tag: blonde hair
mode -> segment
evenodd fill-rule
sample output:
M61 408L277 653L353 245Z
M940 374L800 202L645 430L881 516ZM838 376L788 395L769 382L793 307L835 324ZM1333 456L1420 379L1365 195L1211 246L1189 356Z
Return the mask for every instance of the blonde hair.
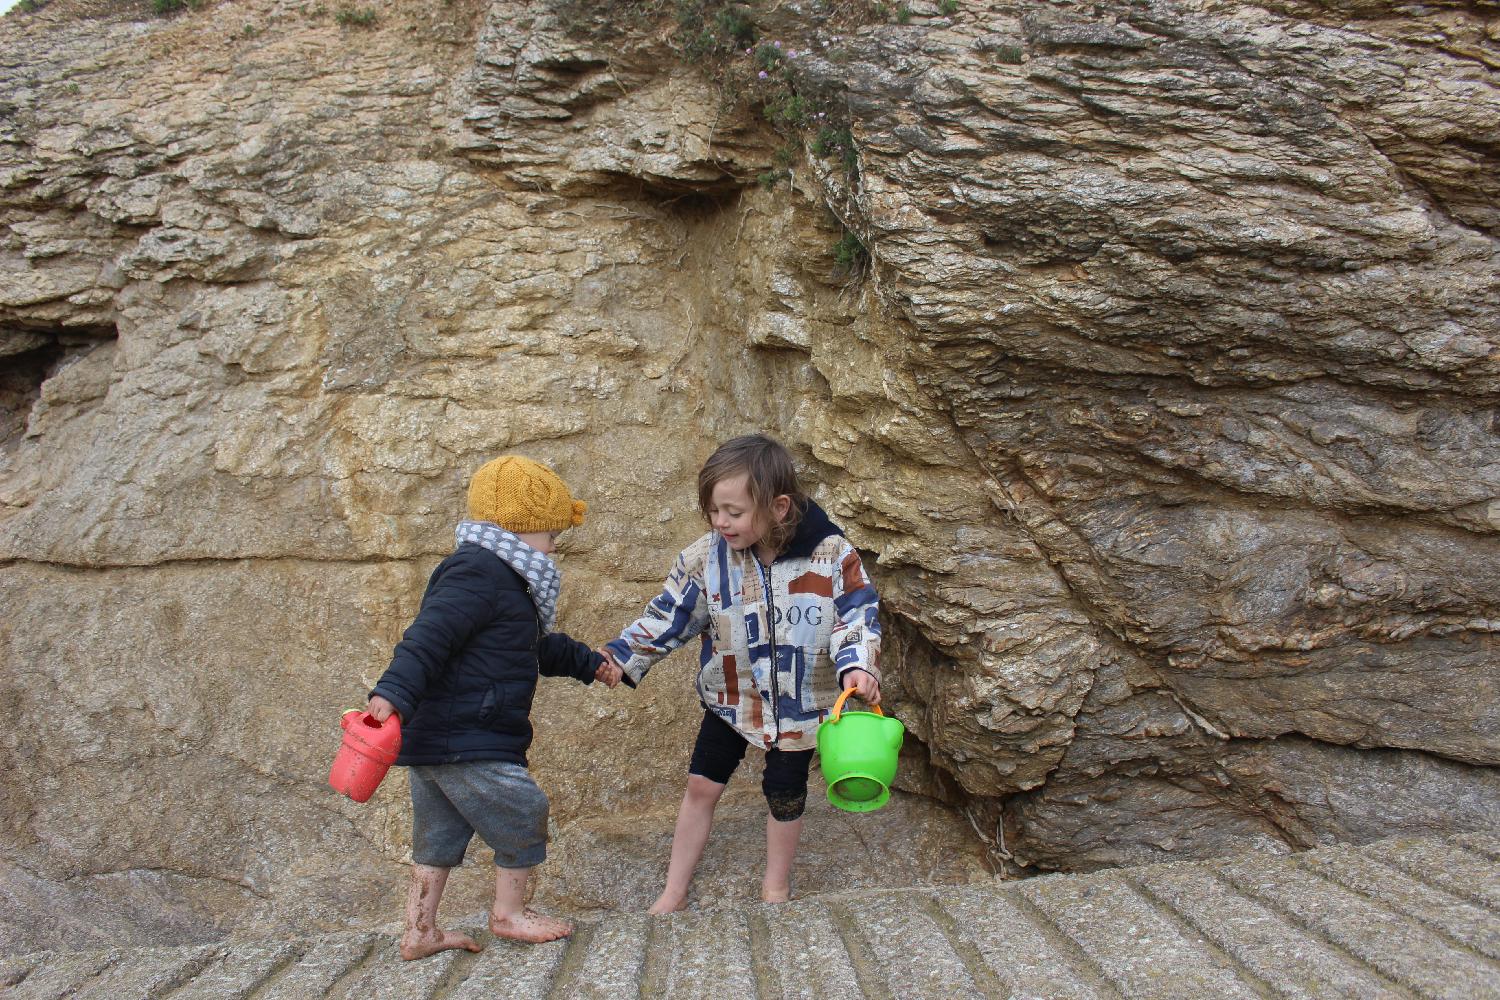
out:
M747 476L747 486L755 512L768 526L763 540L779 554L795 535L807 499L799 484L791 454L784 446L762 433L735 437L721 445L705 462L698 475L698 492L701 513L708 520L714 487L721 481L743 474ZM772 505L775 498L784 495L789 496L792 502L785 519L776 520Z

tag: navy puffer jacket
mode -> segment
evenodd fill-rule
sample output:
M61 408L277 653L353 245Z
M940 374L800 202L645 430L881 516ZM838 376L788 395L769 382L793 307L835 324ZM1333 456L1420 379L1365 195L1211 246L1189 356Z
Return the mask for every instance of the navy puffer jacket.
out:
M498 556L477 544L465 543L439 564L430 578L418 614L397 645L390 665L371 693L389 699L402 718L402 745L397 764L410 765L479 760L502 760L525 765L532 734L529 715L539 674L571 677L590 684L602 658L589 647L559 632L544 634L524 579Z

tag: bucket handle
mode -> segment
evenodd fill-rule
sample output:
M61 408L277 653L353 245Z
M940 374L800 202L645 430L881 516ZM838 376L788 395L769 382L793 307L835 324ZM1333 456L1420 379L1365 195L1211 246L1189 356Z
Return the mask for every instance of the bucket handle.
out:
M834 704L829 721L831 723L838 723L842 710L845 701L856 692L856 688L848 688L841 693ZM878 705L871 704L869 707L876 715L883 717L884 714Z

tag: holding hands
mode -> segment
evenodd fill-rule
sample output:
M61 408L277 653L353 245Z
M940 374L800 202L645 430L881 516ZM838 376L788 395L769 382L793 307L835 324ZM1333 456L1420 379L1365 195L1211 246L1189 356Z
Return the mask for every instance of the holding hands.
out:
M616 664L609 652L603 649L596 650L603 658L603 662L601 662L596 670L595 679L610 688L617 686L623 677L623 669Z
M842 678L842 688L846 690L853 688L857 696L871 706L879 705L881 697L879 681L869 672L859 668L855 668L845 673Z
M842 679L842 688L846 690L853 688L856 695L870 705L879 705L881 698L879 681L868 671L856 668L845 673ZM595 651L603 658L595 671L595 679L610 688L617 686L623 678L623 670L615 661L608 651L602 648Z

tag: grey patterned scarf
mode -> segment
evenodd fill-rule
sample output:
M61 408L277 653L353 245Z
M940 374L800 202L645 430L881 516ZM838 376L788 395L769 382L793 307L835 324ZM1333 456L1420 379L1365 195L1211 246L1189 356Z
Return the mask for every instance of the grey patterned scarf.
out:
M484 547L510 566L528 582L531 596L546 632L553 632L556 621L556 606L560 588L560 574L553 560L520 540L515 534L491 522L466 520L459 523L456 530L456 544L473 543Z

